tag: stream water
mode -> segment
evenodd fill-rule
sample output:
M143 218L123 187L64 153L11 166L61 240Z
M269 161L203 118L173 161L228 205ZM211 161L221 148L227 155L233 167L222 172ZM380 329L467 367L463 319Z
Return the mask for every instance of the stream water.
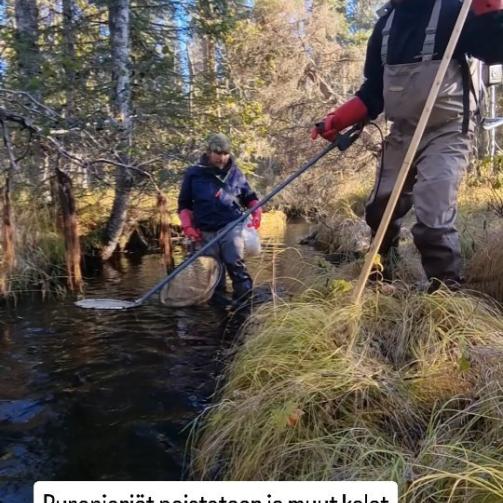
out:
M155 298L139 308L126 311L97 311L78 309L70 298L64 300L24 301L15 308L0 307L0 503L31 503L33 483L37 480L175 480L185 477L186 457L185 446L191 423L210 401L225 354L239 328L240 319L230 319L223 310L215 307L165 308ZM295 223L264 237L264 251L260 259L252 259L248 265L258 284L265 282L286 289L295 288L296 280L285 279L303 269L306 261L313 263L320 255L312 249L296 244L309 230L305 223ZM163 276L163 269L158 256L122 257L119 269L105 268L101 276L87 281L86 295L90 297L135 298L143 293Z

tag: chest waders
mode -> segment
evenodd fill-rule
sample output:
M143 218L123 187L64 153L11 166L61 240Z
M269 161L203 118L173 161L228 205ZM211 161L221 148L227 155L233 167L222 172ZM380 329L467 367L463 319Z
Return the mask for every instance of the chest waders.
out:
M470 103L468 131L463 133L464 104L463 95L463 79L461 65L453 59L449 65L437 99L380 249L385 265L394 256L398 243L402 219L414 205L416 222L412 229L415 244L420 253L423 267L428 278L436 278L445 282L459 282L461 278L461 259L459 237L455 225L457 210L457 195L460 183L469 162L474 125L472 117L475 106L474 100ZM383 79L384 108L387 119L392 122L389 134L384 143L382 156L373 191L366 207L366 220L375 235L397 178L398 174L440 64L440 60L433 60L436 34L442 1L435 1L427 28L419 62L415 63L391 65L387 64L389 40L395 12L391 12L383 29L381 55L384 68Z

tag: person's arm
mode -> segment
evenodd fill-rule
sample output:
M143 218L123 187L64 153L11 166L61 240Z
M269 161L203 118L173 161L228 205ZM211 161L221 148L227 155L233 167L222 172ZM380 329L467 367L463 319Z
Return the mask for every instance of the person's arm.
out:
M462 33L460 42L458 46L461 51L483 61L488 64L494 64L503 63L503 0L473 0L472 4L472 8Z
M197 242L203 238L200 230L194 227L193 212L192 183L190 173L190 171L187 171L184 176L178 200L178 212L183 232L186 237Z
M256 193L251 187L246 177L240 169L236 167L237 173L237 184L239 188L239 201L244 207L248 207L250 201L258 200L258 197Z
M178 198L178 213L185 209L191 210L193 209L192 186L190 172L188 169L183 176L181 187Z
M383 87L383 67L381 59L382 31L386 17L382 17L376 24L367 45L366 57L364 67L364 81L360 88L355 95L362 100L368 111L368 118L374 120L384 110Z

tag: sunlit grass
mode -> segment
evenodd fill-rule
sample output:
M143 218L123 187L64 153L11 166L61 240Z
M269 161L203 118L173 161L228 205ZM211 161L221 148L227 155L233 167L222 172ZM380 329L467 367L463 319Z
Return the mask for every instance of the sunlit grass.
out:
M501 425L503 418L503 373L500 359L490 355L503 355L503 323L497 307L480 299L441 291L433 295L418 294L403 288L394 296L385 296L375 290L367 291L363 305L358 308L349 302L347 282L335 281L321 289L308 288L293 301L261 307L248 321L216 404L201 418L193 455L194 477L237 480L331 480L336 479L397 480L405 501L497 501L502 496L503 440Z

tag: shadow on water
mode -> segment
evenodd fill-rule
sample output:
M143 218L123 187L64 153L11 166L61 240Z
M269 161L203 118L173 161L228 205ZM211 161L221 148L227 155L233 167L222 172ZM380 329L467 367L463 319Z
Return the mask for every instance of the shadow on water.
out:
M166 308L155 299L143 306L129 311L93 311L76 308L71 298L64 301L27 302L15 309L0 308L0 502L5 503L24 503L32 500L32 483L37 480L173 480L182 478L188 425L207 405L214 390L215 381L222 368L222 354L232 341L238 324L231 325L224 311L214 307ZM86 296L132 298L143 293L163 276L159 256L145 256L140 260L121 259L121 271L107 266L99 277L88 281ZM298 252L278 253L289 245L295 244L308 231L305 224L288 225L286 233L266 238L263 257L249 262L257 282L271 281L273 273L281 281L293 267ZM306 248L307 256L320 256Z

